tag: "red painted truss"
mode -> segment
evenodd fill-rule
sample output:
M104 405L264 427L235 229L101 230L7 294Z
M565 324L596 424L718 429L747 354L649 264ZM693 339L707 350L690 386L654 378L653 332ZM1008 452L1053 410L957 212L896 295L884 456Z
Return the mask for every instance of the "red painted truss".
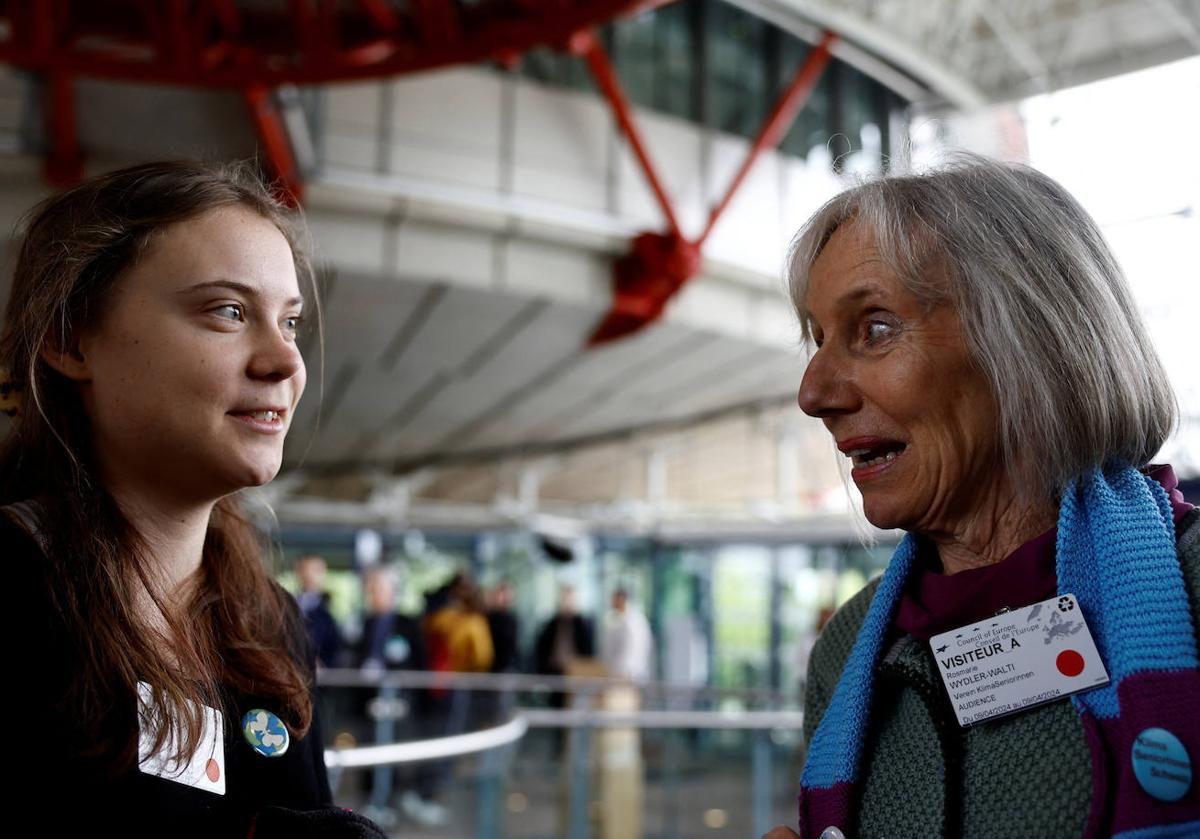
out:
M489 59L508 61L536 46L562 46L579 30L663 4L665 0L323 0L0 0L0 61L35 71L207 87L273 87L283 83L309 84L388 76Z
M614 267L612 308L590 336L590 344L601 344L638 331L659 318L671 298L702 268L702 246L759 156L780 142L829 61L835 35L827 34L813 50L768 117L723 198L713 207L705 229L693 240L685 236L634 119L633 110L593 28L613 18L649 10L670 0L0 0L0 61L44 75L47 85L47 131L46 178L53 186L68 186L82 175L82 156L75 133L73 79L79 76L241 90L269 166L289 201L299 202L303 194L302 178L272 89L283 84L315 84L390 76L489 59L510 66L532 47L547 46L570 51L586 62L656 197L668 230L639 234Z

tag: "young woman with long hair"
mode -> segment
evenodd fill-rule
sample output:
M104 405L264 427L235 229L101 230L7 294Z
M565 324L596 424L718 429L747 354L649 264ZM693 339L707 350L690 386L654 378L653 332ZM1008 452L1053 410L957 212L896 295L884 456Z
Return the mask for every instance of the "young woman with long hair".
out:
M0 543L9 595L4 628L9 654L8 739L15 747L16 804L49 803L40 813L48 829L116 827L119 835L374 835L370 823L332 807L312 696L313 669L297 609L265 569L263 541L238 508L237 492L272 480L282 463L283 440L305 386L305 368L296 337L317 300L300 224L270 194L248 167L171 162L141 165L94 178L40 203L26 218L0 345L7 380L0 389L13 421L0 453Z

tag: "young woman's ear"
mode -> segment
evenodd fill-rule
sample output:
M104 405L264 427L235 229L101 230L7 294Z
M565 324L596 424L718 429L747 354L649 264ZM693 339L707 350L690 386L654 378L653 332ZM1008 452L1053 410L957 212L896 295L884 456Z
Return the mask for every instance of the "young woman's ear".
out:
M54 341L47 341L43 346L40 353L42 360L67 378L79 382L87 381L91 379L90 368L76 336L72 336L64 347L57 346Z

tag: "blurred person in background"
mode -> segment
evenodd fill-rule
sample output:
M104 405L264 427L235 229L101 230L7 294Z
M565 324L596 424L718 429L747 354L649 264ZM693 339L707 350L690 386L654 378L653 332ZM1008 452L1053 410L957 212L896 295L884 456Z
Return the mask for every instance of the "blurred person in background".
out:
M491 670L498 673L513 672L519 669L520 656L519 643L519 621L513 610L514 590L513 585L507 581L502 581L490 590L487 597L487 610L486 617L492 641L494 655Z
M622 587L613 592L611 600L611 611L608 616L603 638L602 657L610 675L638 682L645 681L651 677L654 663L654 641L648 620L639 608L629 601L628 592Z
M427 665L424 640L418 619L400 613L396 609L397 572L390 568L375 568L368 572L365 583L365 597L368 613L363 625L362 633L355 650L355 660L359 668L376 671L388 669L425 670Z
M486 672L491 668L494 658L494 650L482 594L476 584L466 574L457 574L445 589L445 596L441 600L441 605L426 615L423 621L427 649L433 669L455 672Z
M1200 672L1195 625L1200 606L1200 513L1182 499L1171 467L1151 464L1178 421L1175 397L1121 272L1094 221L1060 185L1030 168L966 156L930 174L883 178L846 191L823 206L798 234L790 259L791 291L805 337L815 346L799 390L799 407L823 423L850 464L866 517L875 527L907 530L885 573L836 611L813 649L806 688L804 722L808 751L801 783L799 831L802 837L1189 836L1200 832L1200 797L1191 767L1200 756ZM770 837L795 836L781 826Z
M565 584L560 588L557 612L545 623L539 632L535 647L535 667L539 674L561 676L568 673L571 663L578 658L592 658L595 654L595 637L591 621L577 612L575 588ZM565 705L565 695L561 692L552 692L549 699L552 707L561 708Z
M423 618L422 625L430 671L446 673L488 672L493 660L493 649L481 592L468 575L460 572L429 596L426 601L439 604ZM452 736L468 729L473 691L451 686L436 686L423 693L426 736ZM407 793L402 802L405 811L418 820L431 825L443 825L449 820L449 812L439 799L454 769L453 760L438 760L422 764L420 772L419 800Z
M313 704L314 662L296 602L269 576L264 559L266 547L240 508L238 492L273 480L282 463L284 440L307 380L296 336L317 298L299 224L246 167L178 161L144 164L92 178L36 206L25 223L0 345L8 390L21 398L0 456L0 534L11 601L5 611L4 637L23 639L5 660L21 689L6 692L7 748L18 768L6 790L45 835L187 836L383 836L367 820L331 806L320 728Z
M418 619L401 613L396 609L398 570L390 567L375 567L368 571L365 582L365 603L368 613L363 623L363 632L353 652L356 666L368 673L379 674L391 670L425 670L427 666L425 643ZM400 797L401 809L412 819L423 825L436 825L445 822L439 815L425 808L429 784L420 766L399 765L395 767L377 767L370 773L372 817L387 825L396 819L389 802L393 779L403 791ZM381 698L389 694L406 702L407 712L401 721L372 720L370 710L374 691L361 691L354 715L370 728L362 733L368 742L420 739L426 737L429 714L423 690L407 689L397 691L393 689L379 693Z
M502 581L488 592L486 615L494 652L491 672L500 674L519 672L521 659L519 644L519 621L513 610L514 588L510 582ZM496 723L504 722L510 715L516 694L510 690L486 691L480 698L485 700L487 717Z
M326 559L318 555L308 553L297 561L296 572L300 588L297 599L310 638L316 652L318 663L326 668L338 666L343 643L341 632L329 608L329 594L324 588L327 571Z

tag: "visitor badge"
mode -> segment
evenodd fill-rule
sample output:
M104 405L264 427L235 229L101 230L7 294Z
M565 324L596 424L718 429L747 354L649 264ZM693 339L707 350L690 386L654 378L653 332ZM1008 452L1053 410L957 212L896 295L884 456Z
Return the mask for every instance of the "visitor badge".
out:
M198 747L189 761L175 761L170 757L176 751L174 734L169 737L160 752L153 752L153 716L159 712L152 704L152 689L147 683L138 681L138 710L139 732L138 765L141 772L221 795L225 794L225 765L223 743L223 716L221 712L208 706L203 707L204 728Z
M1109 677L1074 595L1066 594L933 636L929 642L940 674L960 724L965 726L1029 708L1109 683Z

